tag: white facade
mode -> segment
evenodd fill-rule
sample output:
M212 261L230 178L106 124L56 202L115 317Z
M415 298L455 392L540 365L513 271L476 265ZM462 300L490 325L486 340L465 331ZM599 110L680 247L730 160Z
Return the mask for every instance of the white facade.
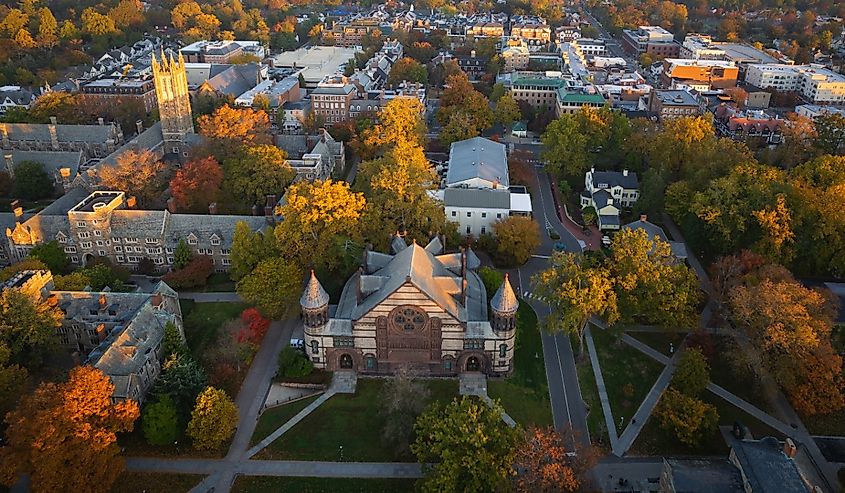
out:
M797 66L780 64L754 64L749 66L746 75L746 82L761 88L772 88L782 92L797 92L807 99L814 103L845 104L845 76L820 66L810 65Z
M585 56L589 55L596 56L604 56L607 52L606 45L604 40L588 38L581 38L574 41L573 44L581 56Z
M506 219L511 216L531 216L532 212L530 194L519 191L499 190L445 189L434 192L434 197L443 202L447 220L458 224L459 233L463 235L474 235L493 234L493 226L497 221Z
M680 58L691 59L698 59L721 60L726 59L726 51L712 44L712 39L709 35L695 34L688 34L685 38L680 50Z

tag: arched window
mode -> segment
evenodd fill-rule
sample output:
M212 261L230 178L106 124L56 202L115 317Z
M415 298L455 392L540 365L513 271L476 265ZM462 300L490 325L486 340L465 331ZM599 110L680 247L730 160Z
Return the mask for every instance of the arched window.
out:
M366 366L366 369L372 371L376 369L376 359L375 357L371 355L367 355L366 358L365 362Z
M319 352L319 344L317 340L312 340L310 344L311 346L311 350L312 354L318 354Z
M508 347L507 344L501 344L499 347L499 357L502 358L506 357Z
M353 366L353 362L352 357L348 354L343 354L340 358L340 368L345 369L351 369Z

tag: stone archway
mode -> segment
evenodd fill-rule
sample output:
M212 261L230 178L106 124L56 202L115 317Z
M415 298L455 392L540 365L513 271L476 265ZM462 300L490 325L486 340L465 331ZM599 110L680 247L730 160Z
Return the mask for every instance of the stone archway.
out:
M94 263L95 257L92 253L87 253L82 256L82 267L86 267L90 266L93 261Z
M343 370L352 370L354 367L354 360L350 354L346 353L342 353L339 358L338 367Z
M457 369L461 372L476 373L487 373L488 369L490 368L489 359L483 352L477 351L470 352L464 353L459 357Z
M481 364L480 359L476 356L471 356L466 359L465 371L470 372L478 372L481 368Z

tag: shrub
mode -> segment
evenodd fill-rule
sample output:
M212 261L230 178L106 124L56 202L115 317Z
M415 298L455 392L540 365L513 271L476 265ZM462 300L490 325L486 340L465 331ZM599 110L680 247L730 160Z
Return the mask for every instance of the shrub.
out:
M281 351L278 358L279 366L277 377L300 377L308 375L313 371L313 363L298 349L288 346Z
M479 269L478 273L486 289L488 300L492 298L492 297L501 285L504 279L503 273L495 269L488 266L486 266Z
M161 278L171 287L176 290L182 290L196 288L205 286L209 277L214 270L213 259L208 256L202 255L196 257L182 269L176 270L169 273Z

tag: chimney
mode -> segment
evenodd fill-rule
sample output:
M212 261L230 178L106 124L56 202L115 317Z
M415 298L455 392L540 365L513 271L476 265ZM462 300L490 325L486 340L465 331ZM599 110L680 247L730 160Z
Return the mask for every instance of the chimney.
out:
M107 299L105 294L100 294L99 299L99 306L101 311L106 307L107 303Z
M369 272L368 263L368 255L371 250L372 246L370 243L367 243L364 248L363 253L361 266L363 267L364 272Z
M797 452L797 448L794 442L791 438L786 438L783 448L783 452L787 457L791 458L795 458Z
M470 55L472 59L476 58L476 50L471 50L471 51Z
M358 271L358 275L356 279L356 304L360 304L363 298L362 285L362 276L364 275L363 268L359 267Z
M253 216L257 216L260 215L260 209L258 205L257 204L252 206L251 212Z
M210 215L216 215L218 212L218 206L216 202L213 202L208 205L208 211Z
M623 176L627 177L628 175L629 174L627 169L624 169L623 172Z
M647 214L641 214L640 217L640 221L643 222L647 222L648 217Z
M462 280L461 300L463 305L466 306L467 302L467 288L468 282L465 276Z
M4 155L4 161L6 169L6 170L10 176L10 177L14 177L14 165L13 156L11 153L7 153L5 154Z
M5 123L0 123L0 137L2 137L2 147L5 148L9 148L10 144L8 135L8 131L7 127Z
M163 298L163 296L159 293L155 293L151 298L151 304L156 307L158 307L162 304Z
M269 217L273 215L274 208L273 206L265 205L263 209L264 209L264 215Z
M176 213L177 207L176 209L176 205L175 198L172 197L167 200L167 207L168 211L172 214Z
M138 120L135 122L137 133L140 135L143 131L144 129L142 120Z
M57 151L60 149L57 133L57 128L55 124L48 124L48 131L50 135L51 143L52 150Z
M104 119L103 117L99 117L98 120L98 125L103 126L104 124Z
M461 277L466 280L466 276L467 260L466 251L464 247L461 247L460 250L461 272Z
M133 195L130 195L126 200L126 208L129 209L133 209L137 208L137 197Z
M50 122L52 125L56 125L57 123L57 118L55 116L51 116L50 118Z
M13 212L15 216L17 222L19 222L22 217L24 212L23 208L19 206L15 206L13 209Z

